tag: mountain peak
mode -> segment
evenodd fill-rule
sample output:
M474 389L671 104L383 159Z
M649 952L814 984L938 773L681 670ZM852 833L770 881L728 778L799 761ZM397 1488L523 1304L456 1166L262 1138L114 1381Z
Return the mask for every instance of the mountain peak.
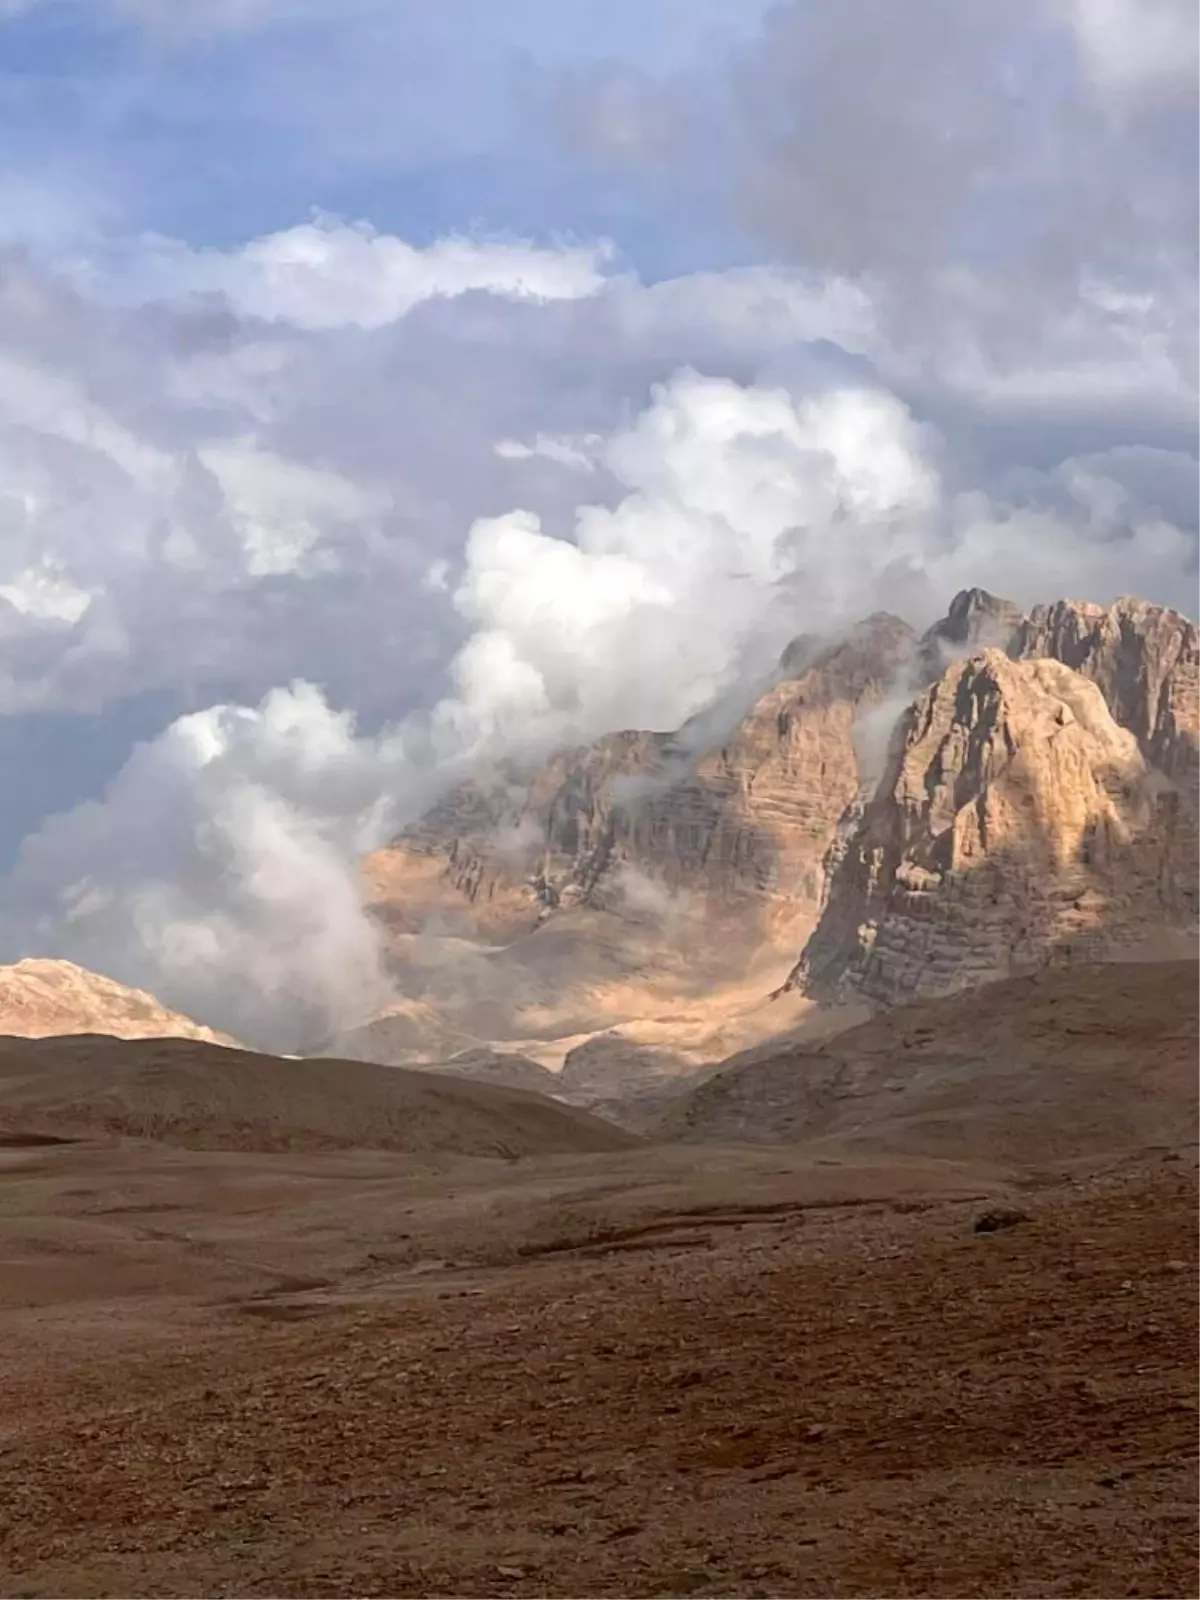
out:
M959 590L951 602L946 615L928 629L921 641L921 655L926 679L940 673L946 663L970 649L992 647L1006 649L1027 619L1019 606L980 587Z

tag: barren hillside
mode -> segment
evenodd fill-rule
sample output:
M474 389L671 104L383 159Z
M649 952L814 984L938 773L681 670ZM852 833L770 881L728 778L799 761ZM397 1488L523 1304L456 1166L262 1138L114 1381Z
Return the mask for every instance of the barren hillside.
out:
M1152 1145L1186 1149L1197 1140L1198 968L1195 961L1114 964L1042 973L988 985L964 994L913 1003L881 1014L818 1045L756 1049L664 1103L657 1135L719 1141L734 1139L795 1140L1022 1164L1091 1158Z
M0 1127L11 1141L37 1134L76 1138L105 1133L205 1149L267 1151L364 1147L401 1151L416 1155L524 1156L539 1153L622 1149L632 1137L584 1112L525 1091L443 1074L423 1073L349 1061L285 1060L188 1041L124 1041L95 1037L0 1043Z

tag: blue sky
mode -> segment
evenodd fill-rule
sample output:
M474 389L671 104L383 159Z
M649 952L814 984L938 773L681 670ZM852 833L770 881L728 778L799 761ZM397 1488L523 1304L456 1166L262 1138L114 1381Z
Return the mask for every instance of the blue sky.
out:
M131 233L153 230L197 242L224 244L287 226L316 208L371 222L418 242L460 227L528 234L572 233L615 236L651 276L746 258L749 246L727 216L705 219L671 201L671 186L589 163L564 130L559 102L564 81L622 72L703 76L755 33L764 0L612 0L604 5L535 0L349 1L343 5L275 6L222 26L222 8L180 3L181 27L147 26L143 15L78 0L37 0L0 23L0 157L8 234L64 236L89 225Z

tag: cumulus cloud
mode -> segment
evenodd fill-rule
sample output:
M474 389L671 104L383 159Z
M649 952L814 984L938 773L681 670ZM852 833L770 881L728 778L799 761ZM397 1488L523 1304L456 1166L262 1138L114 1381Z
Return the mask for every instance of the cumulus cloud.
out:
M379 1007L388 994L377 933L362 913L355 862L386 830L389 804L404 770L401 752L386 739L358 738L351 715L331 711L317 688L300 683L268 695L258 707L218 706L177 720L160 737L137 748L102 798L48 821L26 844L5 888L0 936L12 953L34 946L168 995L193 1014L212 1017L249 1042L292 1048L316 1045L333 1024L359 1022Z

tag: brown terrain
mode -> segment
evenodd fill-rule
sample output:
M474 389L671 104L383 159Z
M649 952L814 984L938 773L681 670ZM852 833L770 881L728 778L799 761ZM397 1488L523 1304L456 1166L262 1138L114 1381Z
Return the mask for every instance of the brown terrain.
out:
M412 1154L515 1157L549 1153L622 1149L632 1138L608 1122L544 1096L450 1074L435 1074L347 1061L281 1059L184 1040L124 1040L85 1036L65 1039L0 1041L0 1113L10 1141L46 1136L78 1138L98 1133L159 1141L201 1149L267 1152L286 1150L378 1148Z
M1197 966L1180 961L1052 973L904 1008L791 1058L737 1060L664 1115L649 1142L522 1091L337 1063L279 1061L192 1043L10 1042L3 1053L0 1327L7 1369L0 1442L0 1595L1196 1595ZM386 1124L386 1077L425 1119L419 1140L336 1148ZM519 1160L477 1153L496 1096L531 1143ZM332 1149L310 1138L310 1118L340 1118Z
M912 1002L814 1044L766 1045L734 1058L695 1086L660 1099L646 1127L657 1135L692 1139L804 1141L810 1150L823 1144L953 1159L967 1150L1021 1166L1083 1158L1107 1151L1173 1144L1196 1128L1200 1090L1200 969L1194 961L1118 964L1036 973L932 1001Z

